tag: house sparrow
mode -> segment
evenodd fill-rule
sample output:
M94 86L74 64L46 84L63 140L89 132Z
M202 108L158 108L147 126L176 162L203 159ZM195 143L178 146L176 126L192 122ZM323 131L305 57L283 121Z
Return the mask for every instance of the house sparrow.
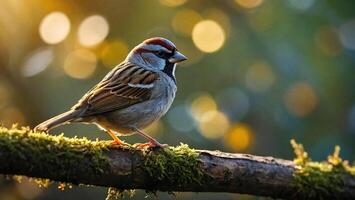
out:
M176 88L175 69L177 63L188 59L177 50L175 45L170 41L164 38L158 37L145 40L131 51L123 62L110 71L102 80L90 90L68 111L52 118L36 126L34 131L47 131L62 124L73 123L92 123L104 130L114 139L114 143L118 145L124 144L117 136L124 136L138 134L150 141L140 146L145 147L165 146L141 130L160 118L168 111L175 97Z

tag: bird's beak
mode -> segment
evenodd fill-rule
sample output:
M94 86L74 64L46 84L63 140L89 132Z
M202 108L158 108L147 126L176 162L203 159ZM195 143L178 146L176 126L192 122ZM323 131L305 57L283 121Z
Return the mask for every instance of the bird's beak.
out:
M167 60L171 63L176 63L181 62L188 59L187 58L187 57L179 52L177 51L175 51L174 55Z

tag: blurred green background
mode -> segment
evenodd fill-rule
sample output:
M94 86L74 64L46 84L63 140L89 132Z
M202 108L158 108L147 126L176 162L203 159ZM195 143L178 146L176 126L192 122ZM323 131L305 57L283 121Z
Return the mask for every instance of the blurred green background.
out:
M163 143L176 145L181 142L188 143L191 147L232 152L241 152L292 159L293 155L289 142L292 137L304 145L314 160L325 159L337 143L342 147L341 156L351 161L355 159L355 7L354 1L318 0L210 0L147 0L143 1L103 0L98 1L88 0L71 1L67 0L2 0L0 8L0 123L9 128L15 121L20 125L33 127L41 121L67 110L111 69L123 60L130 49L145 39L155 36L165 37L173 41L181 52L190 58L179 66L176 73L178 90L176 99L171 109L163 119L148 128L147 132ZM48 189L39 188L32 182L15 183L2 178L0 182L0 199L10 200L27 199L45 200L54 199L105 199L106 188L80 187L59 191L54 184ZM76 135L90 138L111 139L105 133L90 125L69 125L53 130L51 134L64 132L67 137ZM251 196L230 194L206 194L180 193L175 196L159 193L159 199L241 199L255 199ZM138 136L123 138L130 143L145 141ZM144 198L144 192L140 191L133 199Z

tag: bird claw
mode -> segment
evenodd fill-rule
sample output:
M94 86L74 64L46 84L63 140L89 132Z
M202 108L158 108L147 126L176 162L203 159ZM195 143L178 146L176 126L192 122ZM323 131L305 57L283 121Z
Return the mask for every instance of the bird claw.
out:
M122 141L117 141L115 140L110 143L112 145L124 146L128 146L130 145Z
M138 149L153 148L155 147L164 148L168 146L167 144L162 144L153 142L149 142L147 143L135 143L133 146Z

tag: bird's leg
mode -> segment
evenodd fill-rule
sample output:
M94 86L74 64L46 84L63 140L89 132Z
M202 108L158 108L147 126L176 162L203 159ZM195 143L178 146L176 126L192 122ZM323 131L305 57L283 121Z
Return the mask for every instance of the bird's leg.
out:
M168 146L167 144L162 144L160 143L152 137L148 135L142 131L136 128L136 132L145 138L150 142L146 143L141 143L143 144L139 143L135 144L134 146L138 148L153 147L160 147L162 148Z
M111 143L118 145L124 145L125 143L118 138L113 131L109 130L106 131L110 134L109 135L115 140Z

